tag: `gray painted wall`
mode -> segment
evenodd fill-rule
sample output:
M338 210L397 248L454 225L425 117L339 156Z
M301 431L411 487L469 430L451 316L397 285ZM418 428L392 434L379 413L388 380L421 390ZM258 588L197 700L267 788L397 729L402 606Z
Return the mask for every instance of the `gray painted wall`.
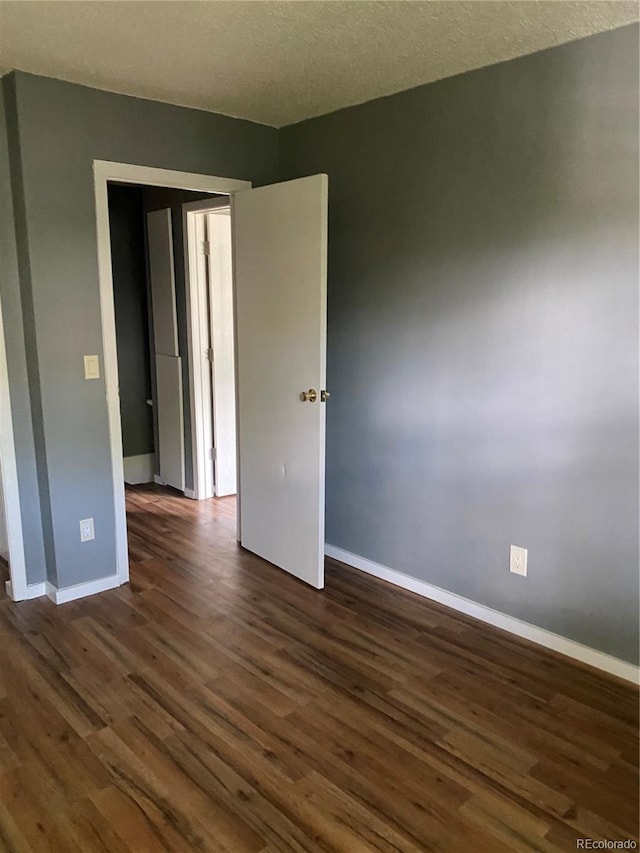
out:
M638 28L633 26L446 80L284 129L280 135L283 178L327 171L330 189L328 361L327 540L335 545L631 662L638 657ZM529 548L529 578L507 572L510 542Z
M151 397L151 367L149 343L149 316L147 300L147 291L143 193L141 187L111 184L108 188L112 267L116 328L123 451L125 457L154 453L152 410L145 401Z
M257 185L277 179L278 141L275 129L208 113L108 93L16 71L9 79L15 88L17 109L10 128L20 147L19 200L24 210L23 230L18 229L18 248L28 259L28 271L20 269L26 344L33 368L29 376L32 398L36 458L40 463L41 506L49 577L60 587L107 576L115 571L115 540L106 401L104 381L86 381L83 377L83 354L102 353L92 163L95 158L251 180ZM95 520L96 540L80 544L78 521L91 515Z
M15 127L15 100L9 78L3 78L0 87L0 293L2 305L17 467L27 576L28 583L38 583L46 580L46 566L42 527L43 523L37 472L34 433L24 327L24 316L20 288L13 198L14 192L20 204L21 174ZM28 261L22 244L21 271L28 280ZM20 208L20 226L24 227L24 212Z

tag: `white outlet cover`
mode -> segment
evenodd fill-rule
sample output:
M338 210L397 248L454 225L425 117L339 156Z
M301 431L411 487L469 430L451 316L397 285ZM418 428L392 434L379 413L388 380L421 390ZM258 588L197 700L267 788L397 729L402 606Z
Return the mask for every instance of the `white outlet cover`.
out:
M516 545L510 545L510 572L527 577L527 549Z
M91 380L92 379L100 379L99 355L84 355L84 367L85 379Z
M94 525L94 521L93 517L88 519L84 519L79 522L80 530L80 536L81 542L89 541L95 539Z

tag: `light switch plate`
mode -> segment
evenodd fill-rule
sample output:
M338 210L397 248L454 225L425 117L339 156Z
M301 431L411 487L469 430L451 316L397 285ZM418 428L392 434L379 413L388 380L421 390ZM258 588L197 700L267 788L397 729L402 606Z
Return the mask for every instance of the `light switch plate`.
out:
M98 355L84 355L84 365L85 379L100 379L100 372L99 359Z

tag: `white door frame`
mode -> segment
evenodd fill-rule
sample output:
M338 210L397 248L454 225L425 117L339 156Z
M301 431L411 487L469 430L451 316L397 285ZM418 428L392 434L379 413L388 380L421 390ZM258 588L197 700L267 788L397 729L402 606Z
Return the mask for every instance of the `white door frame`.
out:
M6 584L7 592L14 601L18 601L44 594L44 583L37 585L38 589L29 590L27 580L17 469L5 342L2 308L0 303L0 463L9 558L10 580Z
M252 183L246 181L116 162L93 160L96 215L96 224L104 374L106 389L114 503L116 544L116 574L119 585L129 581L129 570L120 409L115 319L107 183L112 181L231 195L238 191L250 188Z
M199 500L210 498L214 495L212 468L208 454L213 444L212 423L212 393L210 375L206 368L207 363L203 355L208 346L209 316L201 298L202 290L201 284L206 274L204 255L198 250L198 243L202 236L200 231L201 219L205 213L222 208L230 208L230 198L213 200L207 199L183 204L183 238L186 288L189 359L190 405L192 448L193 491L185 490L186 496ZM243 189L250 189L252 185L248 181Z

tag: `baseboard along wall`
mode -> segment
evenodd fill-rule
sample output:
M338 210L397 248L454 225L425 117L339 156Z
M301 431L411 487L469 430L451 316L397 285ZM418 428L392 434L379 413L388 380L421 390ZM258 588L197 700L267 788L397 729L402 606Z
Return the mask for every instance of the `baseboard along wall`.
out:
M640 668L629 662L621 660L605 653L495 610L486 606L357 555L327 543L325 547L325 555L330 558L397 586L444 605L452 609L507 631L515 635L636 684L640 684Z
M25 598L21 600L30 600L46 595L46 582L41 582L27 585ZM9 597L13 599L13 590L11 581L6 581L5 586L6 592Z
M92 595L118 587L122 584L120 576L115 574L103 578L70 586L71 587L58 588L48 582L46 584L46 595L57 604L62 604Z
M120 586L122 582L119 575L115 574L106 577L60 589L49 582L44 582L27 585L27 594L24 600L30 600L45 596L49 597L55 604L62 604L82 598ZM5 586L8 596L13 598L11 581L6 581Z

